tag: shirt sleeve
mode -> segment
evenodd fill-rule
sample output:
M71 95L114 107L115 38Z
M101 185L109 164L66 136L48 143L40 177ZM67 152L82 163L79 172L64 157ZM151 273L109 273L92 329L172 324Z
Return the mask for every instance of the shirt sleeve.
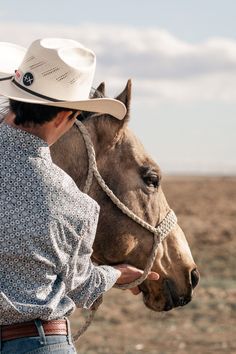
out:
M109 290L115 283L121 274L121 272L113 267L106 265L97 266L92 263L91 256L93 251L92 246L95 237L99 212L99 208L95 201L88 209L88 214L85 220L83 220L81 229L78 234L72 246L72 251L66 269L67 270L64 274L64 281L66 285L67 295L73 300L77 307L84 308L90 308L95 301L105 292ZM71 232L70 231L67 226L67 232Z

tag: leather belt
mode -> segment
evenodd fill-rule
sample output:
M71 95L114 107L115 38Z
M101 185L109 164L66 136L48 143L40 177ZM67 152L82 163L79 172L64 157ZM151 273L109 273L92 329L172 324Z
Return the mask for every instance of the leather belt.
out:
M0 327L1 333L1 340L3 341L16 339L24 337L31 337L39 336L39 334L36 326L34 322L35 321L29 321L27 322L9 325L3 325ZM53 335L67 335L68 333L67 321L63 319L60 320L42 321L41 320L44 330L46 336Z

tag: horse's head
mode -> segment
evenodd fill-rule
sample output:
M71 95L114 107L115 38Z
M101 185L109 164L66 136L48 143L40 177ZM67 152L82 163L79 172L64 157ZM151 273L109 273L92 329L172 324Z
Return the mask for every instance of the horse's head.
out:
M127 114L124 120L120 121L110 116L86 113L83 122L89 131L95 148L98 170L114 194L131 210L138 216L153 226L157 225L166 215L170 209L161 187L161 172L159 167L147 153L140 142L128 127L131 89L131 84L129 80L126 88L117 98L127 106ZM198 284L199 276L184 234L178 224L159 246L157 256L154 263L153 270L160 274L159 281L145 280L140 286L146 306L156 311L169 310L177 306L183 306L191 300L193 288ZM94 180L89 193L99 204L101 208L96 238L94 244L94 258L101 264L110 264L129 263L143 270L151 253L153 242L153 234L148 231L122 213L105 194ZM87 154L80 134L75 127L61 139L52 149L52 154L54 161L69 173L77 183L79 187L83 187L87 174ZM68 158L63 160L61 152L62 148ZM104 85L100 85L99 90L104 92Z

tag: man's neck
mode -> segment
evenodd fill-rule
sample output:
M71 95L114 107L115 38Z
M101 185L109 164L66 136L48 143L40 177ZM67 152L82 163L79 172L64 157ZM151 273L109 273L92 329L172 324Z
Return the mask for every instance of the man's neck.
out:
M38 137L45 141L48 145L51 145L52 143L50 137L50 131L48 128L48 123L46 123L42 125L36 125L28 126L20 125L16 125L14 121L15 117L15 116L13 113L9 112L4 119L4 122L9 125L17 129L20 129L28 132L29 133Z

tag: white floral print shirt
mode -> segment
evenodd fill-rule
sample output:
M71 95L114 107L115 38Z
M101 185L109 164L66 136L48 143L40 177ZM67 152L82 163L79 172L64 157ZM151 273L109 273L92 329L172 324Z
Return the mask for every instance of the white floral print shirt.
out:
M109 266L96 266L91 262L92 246L95 236L99 212L99 206L94 200L80 191L72 179L62 170L52 162L48 145L45 141L29 133L2 123L0 127L0 325L23 322L38 318L45 320L57 319L70 314L76 306L80 307L89 308L100 295L112 287L120 275L119 271Z

